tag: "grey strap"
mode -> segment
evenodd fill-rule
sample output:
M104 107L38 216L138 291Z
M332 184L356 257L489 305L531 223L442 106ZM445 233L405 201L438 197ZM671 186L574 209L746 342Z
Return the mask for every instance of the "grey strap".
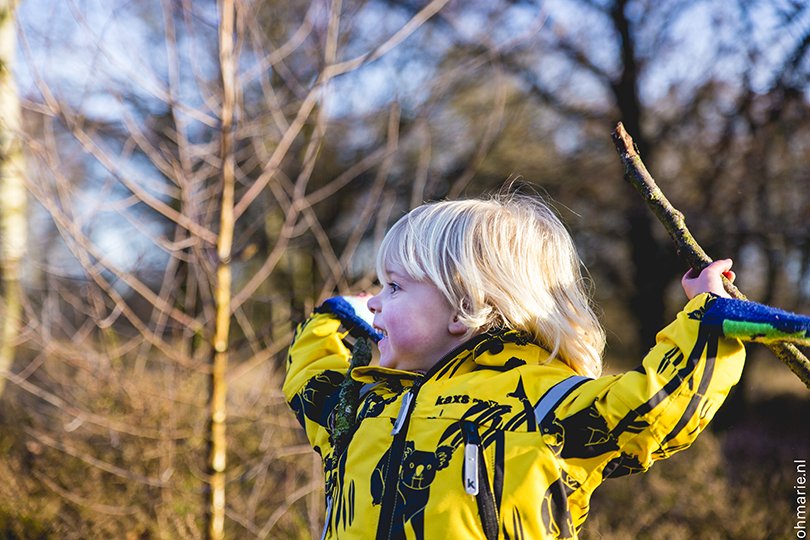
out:
M551 411L572 391L578 386L591 379L587 377L574 375L567 378L556 384L545 393L534 407L535 418L538 426L542 425Z

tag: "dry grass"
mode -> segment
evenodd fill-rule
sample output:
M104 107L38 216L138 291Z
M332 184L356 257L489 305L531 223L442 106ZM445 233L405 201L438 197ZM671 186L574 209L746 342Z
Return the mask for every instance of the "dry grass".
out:
M71 539L114 538L156 538L177 539L202 537L206 459L206 376L203 372L183 371L162 365L144 371L128 367L126 363L97 369L46 361L22 386L9 383L0 407L0 450L4 457L0 464L0 538L48 538ZM228 513L227 532L233 538L309 538L318 533L322 510L319 459L309 447L280 392L281 376L267 364L232 382L229 403L228 435L229 441L227 498Z

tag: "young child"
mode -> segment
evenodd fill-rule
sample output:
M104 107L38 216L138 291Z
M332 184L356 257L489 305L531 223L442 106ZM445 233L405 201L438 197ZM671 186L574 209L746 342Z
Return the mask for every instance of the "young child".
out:
M332 297L298 328L289 352L284 393L313 446L323 459L327 505L324 538L389 539L509 539L576 538L588 513L591 494L605 479L648 470L653 462L688 447L713 416L742 372L745 353L741 341L723 336L723 325L734 319L736 300L728 299L720 276L732 277L730 260L715 261L700 273L687 273L681 281L689 301L672 324L663 329L639 367L622 375L600 376L604 333L591 308L572 239L555 214L536 198L512 194L483 200L446 201L421 206L400 219L384 237L376 264L383 290L369 299ZM379 349L379 365L354 368L349 376L362 387L349 443L334 447L333 428L340 385L347 375L351 353L343 341L350 334L375 338ZM365 301L374 318L363 315Z

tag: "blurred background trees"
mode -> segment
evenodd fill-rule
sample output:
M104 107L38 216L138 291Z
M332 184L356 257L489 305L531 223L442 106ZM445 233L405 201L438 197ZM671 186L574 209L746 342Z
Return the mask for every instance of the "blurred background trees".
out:
M233 76L221 60L222 6L183 0L124 2L23 0L17 7L17 81L24 120L20 129L4 118L0 129L23 143L29 200L27 254L21 265L23 313L0 411L0 444L8 457L0 463L0 530L5 536L77 538L116 537L196 538L205 535L210 383L215 350L218 268L231 271L227 382L226 533L237 538L316 538L322 518L320 462L301 437L279 391L290 330L322 299L334 293L374 288L373 254L388 225L421 201L491 192L516 176L550 198L569 226L592 277L609 336L608 368L631 368L683 301L677 282L683 271L662 231L625 183L608 134L622 119L654 175L712 257L734 257L739 283L752 299L810 313L809 191L810 5L788 0L740 0L710 3L691 0L446 1L235 1ZM671 466L707 489L697 498L723 506L698 517L673 508L666 475L616 481L594 503L593 538L652 534L614 516L629 504L655 506L656 523L694 537L707 522L720 537L778 536L789 529L790 459L805 457L810 444L799 420L808 408L805 390L783 366L754 347L751 361L724 430L695 451L706 467ZM233 177L233 244L229 254L217 253L227 172ZM788 499L771 512L730 517L728 506L755 508L759 497ZM5 265L0 316L7 320L14 308ZM232 128L226 122L228 84L234 95ZM3 245L19 239L3 230Z

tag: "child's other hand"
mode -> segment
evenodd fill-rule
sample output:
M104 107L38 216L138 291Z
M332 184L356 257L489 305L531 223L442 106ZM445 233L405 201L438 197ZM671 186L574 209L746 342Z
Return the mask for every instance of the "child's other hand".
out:
M359 296L334 296L324 301L320 306L315 309L315 313L330 313L338 317L343 323L352 335L356 337L368 337L377 342L384 336L373 328L373 320L374 316L367 306L367 299L371 297L367 295L361 295Z
M368 325L372 325L373 323L374 314L369 309L367 305L370 295L366 293L362 293L358 295L345 296L341 297L348 302L354 310L356 315L364 320Z
M725 276L729 281L733 282L736 276L730 269L733 263L731 259L722 259L711 263L698 274L691 269L685 273L681 281L682 286L688 298L691 299L699 294L706 292L710 292L722 297L730 298L723 285L722 277Z

